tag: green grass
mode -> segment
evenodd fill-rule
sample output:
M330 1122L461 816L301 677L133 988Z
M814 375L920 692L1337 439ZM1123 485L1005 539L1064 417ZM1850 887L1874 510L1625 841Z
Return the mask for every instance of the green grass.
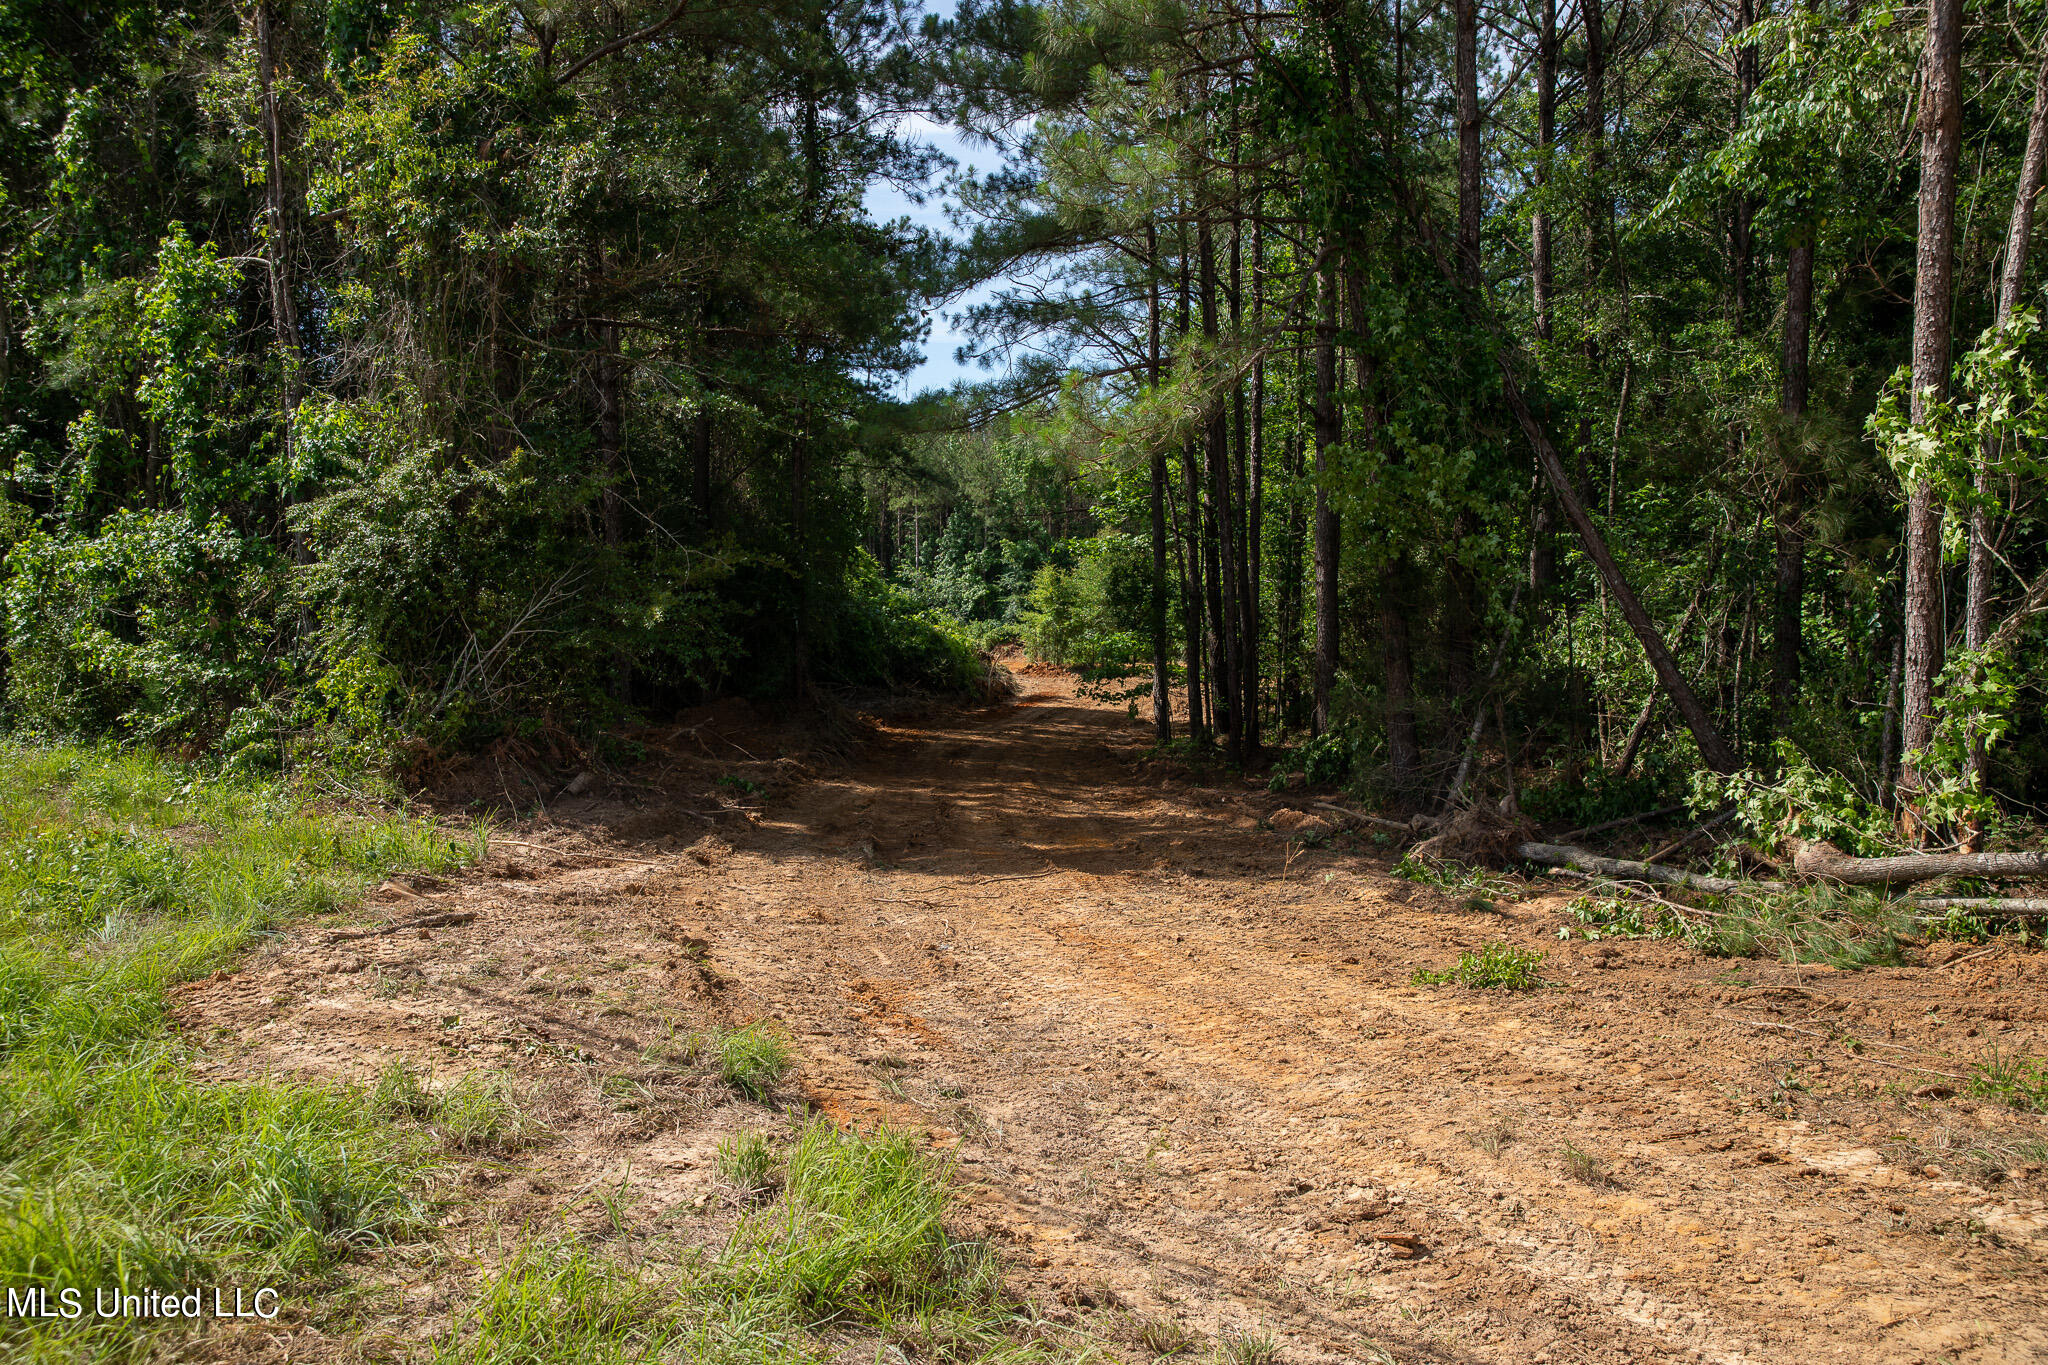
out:
M212 971L292 919L346 906L366 887L396 869L450 870L474 854L418 820L346 818L308 808L277 785L205 778L187 766L132 751L0 745L0 1286L96 1285L132 1287L304 1281L358 1250L421 1234L426 1222L418 1191L430 1144L355 1093L287 1084L206 1085L190 1077L181 1047L163 1030L171 985ZM39 1356L75 1358L97 1331L88 1319L25 1337L21 1323L0 1321L0 1342Z
M2048 1113L2048 1060L2005 1054L1994 1049L1987 1057L1973 1065L1967 1086L1971 1094L1998 1101L2018 1110L2037 1113Z
M575 1243L541 1241L525 1249L485 1280L470 1306L434 1345L433 1361L536 1365L560 1362L690 1361L718 1365L805 1365L843 1355L850 1334L876 1336L896 1350L867 1349L853 1354L963 1362L1048 1361L1064 1357L1022 1330L1028 1322L1003 1296L988 1248L956 1240L943 1228L950 1172L906 1133L849 1134L813 1118L778 1148L760 1134L742 1135L721 1145L721 1170L736 1183L779 1167L780 1193L743 1217L725 1245L711 1253L683 1252L663 1269L626 1269Z
M575 1244L540 1242L521 1250L499 1272L486 1278L471 1307L436 1344L430 1359L437 1365L540 1365L544 1362L591 1362L596 1365L681 1358L679 1350L687 1328L669 1297L653 1284ZM763 1354L766 1361L789 1358Z
M1456 964L1440 971L1417 969L1410 981L1417 985L1458 985L1478 989L1522 990L1535 989L1546 984L1538 972L1546 954L1501 942L1493 942L1476 952L1468 950L1461 954Z
M666 1040L646 1048L641 1055L645 1061L687 1068L714 1077L734 1093L757 1102L765 1102L796 1062L787 1036L774 1021L763 1020L735 1029L714 1028L707 1031L673 1032Z
M1280 1358L1280 1344L1273 1335L1262 1333L1241 1333L1228 1335L1218 1343L1212 1357L1221 1365L1278 1365Z
M755 1130L732 1135L720 1141L717 1148L718 1168L722 1177L744 1198L754 1200L771 1192L780 1185L779 1158L767 1135Z
M720 1078L736 1092L756 1101L765 1100L772 1089L791 1069L794 1059L787 1038L771 1024L758 1022L737 1030L714 1035L711 1042L716 1054Z

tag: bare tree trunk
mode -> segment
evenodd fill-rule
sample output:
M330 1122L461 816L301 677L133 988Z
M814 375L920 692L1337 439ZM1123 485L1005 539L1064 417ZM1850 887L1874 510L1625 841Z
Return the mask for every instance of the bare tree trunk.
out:
M1185 546L1185 591L1183 601L1189 732L1191 741L1198 747L1208 743L1210 710L1204 701L1203 632L1202 515L1200 492L1200 464L1193 442L1187 440L1181 447L1186 514L1182 530ZM1193 327L1188 244L1184 222L1178 234L1177 332L1184 344Z
M1265 406L1266 402L1266 363L1262 357L1254 367L1249 432L1248 466L1243 472L1246 483L1245 597L1243 607L1245 706L1247 749L1254 758L1263 750L1259 710L1263 679L1262 657L1263 625L1262 618ZM1263 336L1265 298L1263 192L1255 202L1252 265L1253 332Z
M1151 546L1151 581L1149 587L1148 622L1152 638L1152 709L1156 741L1163 745L1171 741L1170 701L1167 657L1166 554L1165 506L1167 474L1164 447L1154 447L1149 462L1149 511ZM1147 308L1147 375L1150 386L1156 391L1162 376L1160 288L1158 274L1158 246L1156 226L1149 218L1146 224L1146 256L1148 275Z
M596 406L596 446L601 473L600 514L601 532L606 550L615 555L622 549L624 538L624 499L619 487L624 478L621 397L623 365L619 355L617 327L609 322L597 324L597 352L593 361L593 383ZM610 693L615 700L626 701L631 687L631 663L624 651L614 651Z
M1535 176L1538 191L1537 204L1531 218L1532 271L1531 286L1535 333L1539 340L1549 341L1552 334L1550 303L1552 275L1551 221L1544 194L1550 179L1550 159L1555 140L1555 120L1558 55L1557 11L1556 0L1542 0L1537 57L1537 150Z
M1916 427L1928 422L1930 406L1947 395L1951 330L1954 215L1961 132L1960 60L1962 0L1929 0L1922 111L1922 154L1913 337L1911 419ZM1934 486L1922 481L1908 491L1905 556L1905 660L1902 731L1906 759L1900 785L1907 796L1917 793L1922 785L1913 757L1932 741L1934 690L1944 648L1941 570L1941 507Z
M1183 539L1186 545L1185 560L1184 628L1190 738L1199 746L1209 742L1208 708L1205 702L1203 652L1204 639L1202 551L1200 481L1200 463L1192 440L1181 445L1186 511Z
M1458 256L1461 276L1469 286L1477 287L1481 277L1480 243L1482 219L1481 176L1481 112L1478 94L1477 61L1478 0L1454 0L1455 26L1455 68L1459 138L1458 175L1459 207Z
M297 373L301 342L291 284L290 229L287 194L283 167L281 117L275 89L277 62L274 23L270 0L259 0L254 13L259 91L266 151L266 257L269 269L273 327L278 348L290 371L286 381L287 410L296 405ZM289 458L289 431L286 427L287 463Z
M260 109L264 132L266 163L265 206L265 258L268 267L272 324L277 354L282 368L280 438L281 466L288 471L295 469L293 424L300 396L301 338L292 286L292 225L283 162L283 131L276 89L277 59L275 24L270 0L257 0L254 19ZM285 537L293 560L305 564L311 556L302 533L287 530ZM297 500L296 481L288 476L282 497L287 506ZM301 609L299 622L302 635L313 627L309 611Z
M1536 163L1537 205L1531 217L1531 286L1535 336L1546 343L1552 338L1551 300L1552 276L1551 217L1545 200L1555 139L1556 90L1559 49L1556 0L1542 0L1537 56L1537 154ZM1539 474L1532 493L1532 527L1529 564L1529 586L1540 595L1555 583L1556 576L1554 504L1545 491Z
M2048 168L2048 58L2044 60L2037 74L2026 146L2007 239L1994 326L2001 330L2009 324L2022 292L2036 205L2044 184L2044 168ZM1993 542L1996 532L1989 509L1981 504L1972 511L1964 647L1973 652L1983 649L1990 635L1993 600ZM1975 489L1981 501L1990 499L1996 451L1987 448L1976 472ZM1986 760L1982 738L1972 734L1967 762L1970 774L1981 781Z
M1331 696L1337 663L1339 620L1338 584L1340 541L1339 516L1330 504L1328 486L1335 472L1333 448L1340 439L1336 393L1337 290L1334 265L1327 248L1318 268L1319 313L1315 368L1314 461L1315 486L1313 524L1315 596L1315 630L1312 672L1313 734L1327 734L1331 721Z
M1206 547L1210 617L1214 636L1211 649L1212 709L1217 729L1228 736L1228 750L1234 761L1242 759L1242 728L1237 715L1237 679L1234 656L1236 608L1233 520L1227 413L1220 397L1212 401L1206 424L1206 459L1209 482L1210 521ZM1205 337L1213 342L1218 333L1217 286L1213 237L1206 215L1197 223L1197 250L1200 275L1201 326Z
M1782 475L1775 506L1775 562L1772 695L1775 732L1784 735L1796 710L1800 693L1803 645L1804 532L1802 474L1794 462ZM1780 410L1786 441L1799 443L1808 408L1810 337L1814 259L1814 232L1809 225L1789 247L1781 364Z
M1737 337L1746 334L1750 312L1749 287L1753 249L1755 200L1746 192L1738 192L1732 205L1730 230L1731 303L1733 329ZM1739 134L1746 120L1747 106L1756 86L1758 54L1754 44L1744 43L1734 53L1733 129ZM1738 11L1739 24L1745 34L1755 24L1755 0L1740 0Z
M1252 672L1255 655L1254 605L1250 556L1252 529L1250 494L1250 429L1244 376L1233 379L1231 396L1229 489L1231 514L1226 530L1232 573L1228 587L1233 601L1229 652L1234 682L1234 708L1237 722L1232 751L1240 763L1257 751L1257 681ZM1241 336L1243 303L1242 254L1245 217L1236 206L1242 202L1234 180L1229 266L1228 301L1233 336ZM1232 147L1233 162L1240 151L1234 136Z
M1307 517L1298 497L1290 497L1286 508L1276 589L1276 649L1279 672L1279 700L1282 729L1291 731L1305 724L1300 643L1303 609L1304 552L1307 544ZM1282 460L1292 488L1298 486L1304 472L1303 445L1300 435L1290 434L1284 438Z

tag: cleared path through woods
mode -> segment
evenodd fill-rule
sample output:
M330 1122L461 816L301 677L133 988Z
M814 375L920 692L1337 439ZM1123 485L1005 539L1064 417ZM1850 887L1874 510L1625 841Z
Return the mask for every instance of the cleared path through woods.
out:
M1935 966L1844 973L1697 957L1672 943L1557 941L1567 890L1483 903L1392 877L1385 854L1291 847L1261 822L1290 799L1241 782L1202 785L1142 759L1145 732L1118 709L1080 699L1066 675L1026 673L1017 703L883 727L855 758L782 783L746 826L729 818L688 857L702 820L639 806L556 807L553 818L605 838L609 856L474 884L440 898L483 907L475 924L364 941L380 971L409 972L415 994L384 1003L349 963L249 973L245 1068L373 1058L416 1031L447 1049L454 990L473 1063L538 1067L532 1036L592 1073L648 1044L668 1003L708 989L730 1019L777 1016L797 1040L808 1098L842 1120L920 1125L960 1161L964 1227L997 1241L1013 1285L1069 1319L1112 1335L1166 1317L1205 1337L1270 1330L1290 1361L2030 1361L2048 1359L2042 1120L1954 1091L1973 1058L2042 1052L2048 963L2006 950ZM638 1197L692 1208L713 1136L644 1131L610 1118L566 1133L555 1162L631 1172ZM1410 986L1411 973L1498 938L1545 950L1551 990L1509 995ZM707 941L705 969L677 952Z

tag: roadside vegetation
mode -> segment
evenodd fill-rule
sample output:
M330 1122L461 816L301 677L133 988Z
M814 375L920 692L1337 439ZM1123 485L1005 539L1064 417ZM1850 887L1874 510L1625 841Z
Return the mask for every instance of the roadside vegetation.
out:
M188 1044L165 1029L172 989L224 966L298 918L339 909L393 870L449 871L478 855L482 846L401 814L368 817L313 808L279 785L221 776L138 751L10 744L0 748L0 1115L0 1284L147 1287L243 1282L295 1285L319 1278L347 1256L425 1234L430 1224L423 1193L430 1143L348 1092L285 1083L217 1084L195 1080L186 1066ZM130 1326L95 1324L87 1318L45 1329L34 1347L60 1355L81 1347L75 1338L133 1334Z
M795 1121L778 1133L750 1131L727 1140L721 1150L721 1172L749 1204L727 1241L711 1251L657 1243L638 1248L630 1266L578 1242L542 1237L486 1273L470 1304L434 1348L435 1362L684 1361L723 1365L816 1362L845 1351L945 1361L1059 1361L1089 1355L1085 1339L1039 1322L1002 1294L993 1253L985 1243L955 1240L944 1228L950 1170L907 1132L846 1133L817 1118Z

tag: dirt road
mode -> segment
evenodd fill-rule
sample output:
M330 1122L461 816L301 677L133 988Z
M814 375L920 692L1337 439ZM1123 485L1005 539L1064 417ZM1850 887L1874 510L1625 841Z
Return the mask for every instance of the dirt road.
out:
M709 1002L735 1021L773 1015L797 1038L807 1099L843 1121L916 1123L959 1158L967 1227L1002 1244L1013 1285L1060 1315L1113 1335L1176 1322L1200 1341L1247 1329L1278 1335L1287 1361L2021 1362L2048 1359L2048 1212L2043 1121L1954 1091L1972 1058L2043 1051L2048 960L2004 949L1950 965L1843 973L1701 958L1670 942L1559 942L1566 893L1539 884L1490 907L1390 876L1388 856L1294 846L1259 823L1288 799L1244 784L1198 786L1139 763L1145 734L1120 711L1078 699L1064 675L1029 675L1015 704L891 726L845 763L788 773L745 820L646 800L556 804L522 862L422 896L479 908L475 924L333 951L287 952L193 994L184 1016L221 1040L220 1066L360 1074L391 1053L427 1050L455 1066L511 1065L533 1075L595 1075L643 1056L678 1002ZM713 1131L637 1123L593 1079L560 1109L555 1187L629 1169L639 1216L653 1224L701 1209ZM1409 985L1412 972L1498 938L1546 950L1547 990L1511 994Z

